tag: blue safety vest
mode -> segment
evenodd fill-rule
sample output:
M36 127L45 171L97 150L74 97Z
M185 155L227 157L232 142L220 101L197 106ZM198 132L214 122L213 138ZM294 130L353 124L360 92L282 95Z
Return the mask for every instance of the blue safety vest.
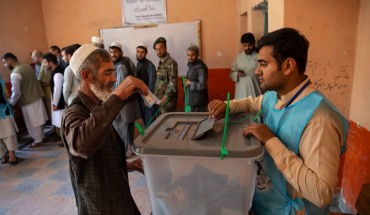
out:
M306 214L313 215L329 214L329 206L322 208L317 207L312 203L305 199L297 198L293 200L288 193L286 189L286 180L280 171L276 167L273 160L266 150L261 161L256 162L258 167L257 174L256 188L252 206L255 214L260 215L274 214L275 215L284 215L295 214L295 212L306 208ZM281 110L277 110L273 107L277 104L277 92L269 91L264 94L262 105L262 114L264 122L270 129L283 143L287 148L299 156L299 148L301 136L306 125L321 102L325 102L331 106L334 111L337 111L333 105L321 94L317 91L312 92L297 102ZM344 140L347 140L348 127L348 123L341 114L344 126ZM342 153L345 149L345 143L341 149Z
M10 115L10 116L14 116L14 114L10 105L9 102L6 102L6 104L1 104L0 102L0 119L2 119ZM3 80L0 77L0 87L2 88L3 94L0 94L1 97L3 97L2 100L7 100L4 95L5 88L5 84Z

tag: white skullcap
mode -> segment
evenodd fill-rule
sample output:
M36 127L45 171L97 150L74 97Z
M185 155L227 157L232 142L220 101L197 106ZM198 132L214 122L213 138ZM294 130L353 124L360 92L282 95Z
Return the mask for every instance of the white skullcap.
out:
M147 44L143 43L138 43L137 45L137 49L138 47L142 47L146 49L147 51Z
M110 48L119 48L122 52L122 45L120 43L116 42L112 42L109 47Z
M93 36L91 39L91 42L98 44L102 44L103 45L104 44L104 40L101 38L97 36Z
M75 51L70 60L70 66L75 75L77 76L77 72L82 64L89 55L98 48L95 46L90 44L86 44L84 45L83 45Z

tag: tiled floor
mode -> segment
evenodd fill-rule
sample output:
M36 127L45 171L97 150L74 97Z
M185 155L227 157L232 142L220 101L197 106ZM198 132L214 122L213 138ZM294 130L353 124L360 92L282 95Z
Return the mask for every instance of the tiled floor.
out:
M77 214L74 196L69 176L67 155L65 149L57 146L61 141L45 143L42 147L30 149L20 142L21 150L15 151L18 157L24 158L24 161L15 166L11 166L8 164L0 165L0 215L17 215L21 214L34 215L51 215L55 214L62 215L68 215ZM137 172L129 172L129 178L132 194L139 208L143 215L151 214L150 204L147 186L145 176ZM27 141L27 138L22 141Z

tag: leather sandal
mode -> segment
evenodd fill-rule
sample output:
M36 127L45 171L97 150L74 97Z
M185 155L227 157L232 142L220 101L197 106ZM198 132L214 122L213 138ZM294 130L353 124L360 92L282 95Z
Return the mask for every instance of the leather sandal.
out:
M25 160L23 158L15 157L17 158L13 161L10 161L9 159L9 164L12 166L14 166L23 161Z
M8 155L4 155L1 159L1 164L5 164L8 163L9 159L9 156Z

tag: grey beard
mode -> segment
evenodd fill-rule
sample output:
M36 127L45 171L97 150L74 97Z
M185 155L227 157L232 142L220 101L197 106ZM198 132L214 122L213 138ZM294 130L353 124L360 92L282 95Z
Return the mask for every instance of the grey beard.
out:
M90 84L89 87L91 91L95 94L95 96L104 102L111 94L111 92L103 89L102 91L101 87L97 86L94 84Z

